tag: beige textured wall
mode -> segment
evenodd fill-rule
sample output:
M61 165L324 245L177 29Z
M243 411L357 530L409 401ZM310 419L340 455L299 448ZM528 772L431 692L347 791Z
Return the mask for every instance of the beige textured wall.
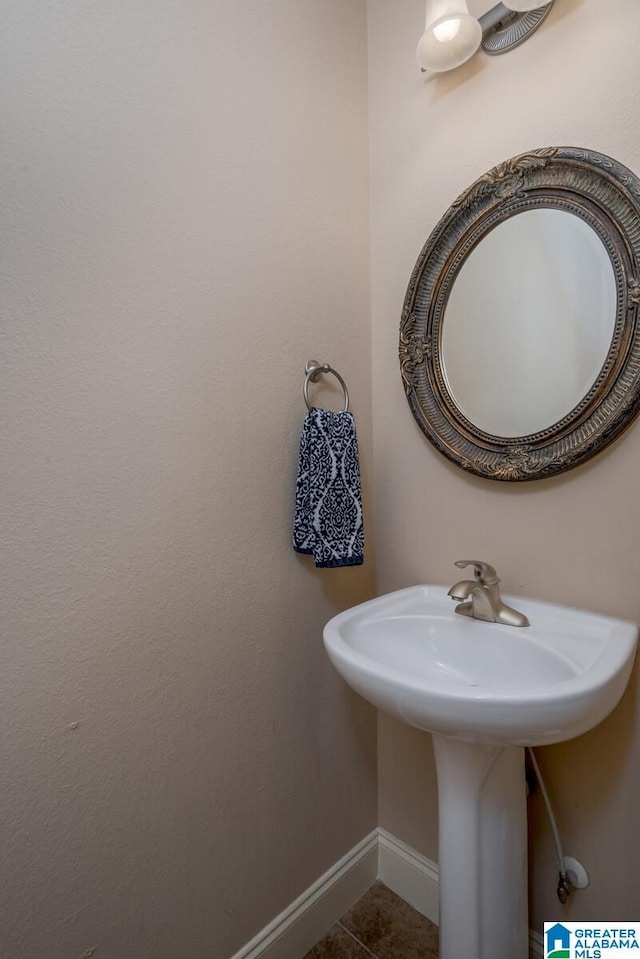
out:
M358 419L366 480L371 469L365 3L360 0L130 0L6 0L2 7L0 66L3 95L0 177L2 267L0 469L1 508L0 821L2 825L0 954L13 959L229 957L376 824L375 714L340 682L321 648L321 625L335 611L371 594L371 568L318 573L288 545L304 363L311 356L334 363L348 381Z
M454 74L425 82L415 67L414 48L424 22L424 0L407 0L401 13L390 0L369 0L372 236L374 438L376 487L375 506L380 592L417 582L454 582L453 560L473 554L495 564L508 590L640 619L638 477L640 470L640 423L618 443L585 467L551 481L505 487L465 475L436 453L415 426L402 391L397 359L398 322L408 278L426 236L461 190L494 164L528 148L558 144L583 146L611 154L640 174L640 102L638 92L639 5L636 0L558 0L545 26L523 47L499 59L479 56ZM592 885L564 912L555 899L554 864L549 832L538 803L533 808L535 840L532 858L532 920L538 927L544 918L621 919L640 915L640 889L635 868L640 856L640 708L635 677L621 706L601 728L573 742L540 752L568 851L582 859L592 876ZM381 825L430 856L437 856L436 795L429 737L379 716L379 797ZM492 4L477 1L472 10L480 14Z

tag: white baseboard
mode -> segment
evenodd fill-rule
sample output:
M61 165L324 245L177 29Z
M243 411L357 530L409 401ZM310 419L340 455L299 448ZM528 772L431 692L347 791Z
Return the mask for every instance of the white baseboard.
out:
M378 865L378 831L374 830L332 867L242 949L234 955L232 959L301 959L328 931L331 927L366 891L376 881Z
M437 864L418 853L383 829L377 829L359 843L245 946L231 959L301 959L328 931L331 927L364 893L378 879L432 922L438 924L439 881ZM529 959L543 959L543 937L535 931L529 931Z
M544 959L544 939L542 935L530 929L529 940L530 959Z
M378 878L393 891L419 912L436 924L439 920L439 881L437 864L418 853L383 829L379 829Z

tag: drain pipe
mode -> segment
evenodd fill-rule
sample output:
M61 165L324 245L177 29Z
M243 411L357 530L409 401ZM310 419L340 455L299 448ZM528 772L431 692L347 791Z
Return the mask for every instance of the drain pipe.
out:
M563 851L559 832L549 796L536 758L532 747L527 747L530 760L543 797L552 831L559 871L558 883L556 892L559 900L562 904L566 903L573 889L585 888L589 883L588 874L580 862L572 857L565 857Z

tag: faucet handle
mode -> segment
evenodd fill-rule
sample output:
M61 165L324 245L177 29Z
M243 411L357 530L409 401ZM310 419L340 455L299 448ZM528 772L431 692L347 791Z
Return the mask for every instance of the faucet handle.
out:
M462 569L468 566L474 566L474 578L484 586L490 586L497 585L500 581L497 575L495 568L489 564L481 561L469 560L460 560L455 562L455 566Z

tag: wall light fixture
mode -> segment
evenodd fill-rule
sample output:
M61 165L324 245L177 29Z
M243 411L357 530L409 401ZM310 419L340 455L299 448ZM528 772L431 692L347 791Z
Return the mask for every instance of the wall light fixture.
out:
M419 41L417 51L418 63L424 72L443 72L456 68L472 57L480 46L489 55L500 55L523 43L542 23L549 13L555 0L509 0L497 4L478 19L469 13L467 0L426 0L426 16L425 31Z

